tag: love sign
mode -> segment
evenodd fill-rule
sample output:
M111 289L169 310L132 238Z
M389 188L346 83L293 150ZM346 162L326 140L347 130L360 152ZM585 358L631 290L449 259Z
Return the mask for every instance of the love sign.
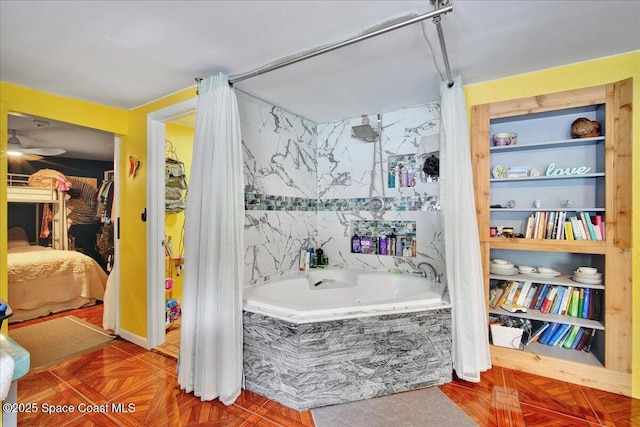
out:
M551 163L546 170L545 176L561 176L578 175L582 175L588 173L592 168L584 166L569 168L556 168L555 163Z

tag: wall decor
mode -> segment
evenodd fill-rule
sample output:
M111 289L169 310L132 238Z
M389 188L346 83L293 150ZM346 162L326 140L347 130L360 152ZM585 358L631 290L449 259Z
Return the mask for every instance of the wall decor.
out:
M128 176L131 177L136 178L137 175L141 166L141 162L134 156L130 155L128 159L129 161Z
M545 175L548 176L559 176L580 175L587 174L592 168L585 166L576 167L558 168L557 169L555 163L552 163L547 167Z
M527 167L523 166L517 166L515 167L509 167L507 174L508 179L509 178L526 177L527 175Z

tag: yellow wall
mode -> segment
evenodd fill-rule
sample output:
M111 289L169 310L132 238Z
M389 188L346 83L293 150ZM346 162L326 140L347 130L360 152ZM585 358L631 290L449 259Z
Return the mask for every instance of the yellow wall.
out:
M193 128L187 127L172 123L167 123L166 130L166 139L172 143L177 159L183 162L188 182L191 168L194 132ZM174 249L174 256L184 256L183 229L185 217L184 211L178 213L165 215L165 232L167 236L171 236ZM181 301L182 297L183 274L178 270L174 264L172 270L172 276L174 279L174 286L173 297Z
M635 252L632 272L633 286L633 355L632 370L633 374L632 396L640 399L640 320L640 285L640 257L637 253L640 247L640 176L640 143L640 51L627 54L611 57L520 75L498 80L465 86L466 103L469 110L471 106L493 102L562 91L614 82L632 77L634 81L633 108L633 164L637 166L632 171L633 193L633 225L632 229Z
M120 294L120 316L121 328L142 338L147 338L146 231L146 223L141 220L140 216L146 205L147 172L147 115L151 113L196 97L195 88L189 88L161 99L132 110L128 112L128 132L122 146L120 164L126 164L129 155L135 156L142 164L138 176L134 179L123 177L120 184L121 198L121 225L120 258L121 266L120 275L121 279Z

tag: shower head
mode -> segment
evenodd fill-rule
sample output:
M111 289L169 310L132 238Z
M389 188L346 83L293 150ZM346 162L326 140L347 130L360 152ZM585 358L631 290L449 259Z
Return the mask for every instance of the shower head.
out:
M362 124L357 126L352 126L352 137L357 138L366 142L374 142L378 136L378 134L369 124L369 120L367 116L363 114L362 119Z

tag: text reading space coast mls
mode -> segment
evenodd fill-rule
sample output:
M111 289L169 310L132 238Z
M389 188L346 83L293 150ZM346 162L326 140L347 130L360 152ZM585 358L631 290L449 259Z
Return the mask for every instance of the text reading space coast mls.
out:
M45 403L2 403L2 409L4 413L36 413L40 412L48 414L61 413L110 413L132 413L136 411L135 403L107 403L100 405L84 403L80 403L75 405L56 405Z

